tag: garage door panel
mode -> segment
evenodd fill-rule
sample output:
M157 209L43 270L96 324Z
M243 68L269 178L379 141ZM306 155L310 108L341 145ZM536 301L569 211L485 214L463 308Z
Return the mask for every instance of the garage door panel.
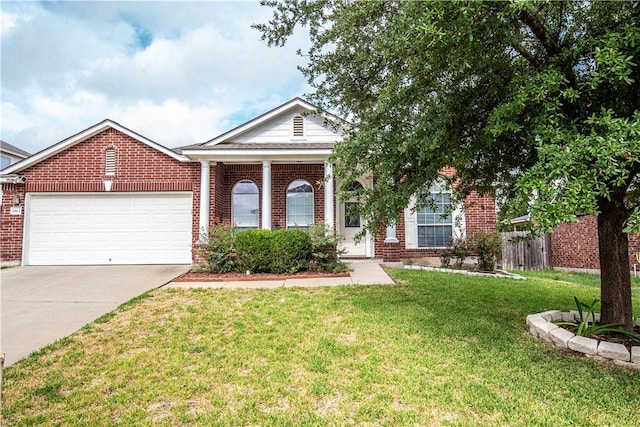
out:
M106 194L65 194L31 195L27 236L26 262L33 265L141 264L191 263L192 193L110 193Z

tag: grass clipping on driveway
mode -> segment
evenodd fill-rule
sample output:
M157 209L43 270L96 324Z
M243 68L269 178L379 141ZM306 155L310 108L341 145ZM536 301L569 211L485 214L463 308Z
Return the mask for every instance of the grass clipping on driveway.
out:
M9 425L363 425L636 425L640 416L640 373L560 353L529 335L525 328L525 315L549 309L570 309L573 298L597 297L597 288L541 278L513 281L394 269L391 274L402 284L389 286L352 286L310 289L236 290L160 289L144 295L61 341L5 370L3 420ZM637 311L640 301L637 284L634 288L634 303Z

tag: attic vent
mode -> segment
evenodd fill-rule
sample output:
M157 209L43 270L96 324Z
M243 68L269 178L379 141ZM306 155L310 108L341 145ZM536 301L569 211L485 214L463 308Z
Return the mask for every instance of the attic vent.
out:
M304 118L301 116L295 116L293 119L293 136L296 137L300 137L304 136Z
M116 153L115 149L107 149L106 151L105 176L115 175L116 169Z

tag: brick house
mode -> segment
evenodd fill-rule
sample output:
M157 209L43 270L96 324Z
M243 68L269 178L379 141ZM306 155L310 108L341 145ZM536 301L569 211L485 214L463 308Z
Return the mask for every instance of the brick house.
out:
M551 233L551 262L554 267L573 269L600 270L597 218L591 215L585 216L580 216L576 222L561 224ZM634 265L639 264L635 254L640 250L640 234L633 233L628 235L629 269L633 270Z
M345 214L353 200L339 200L334 192L342 183L333 180L333 166L329 159L333 145L343 137L343 129L326 126L328 120L341 123L337 117L314 115L315 107L300 98L296 98L204 143L171 150L111 120L105 120L3 170L0 179L2 198L0 255L3 264L44 265L101 264L190 264L197 259L197 243L215 221L227 220L242 228L302 228L323 221L344 238L345 256L397 260L402 258L437 255L447 244L450 237L476 230L495 229L496 219L494 202L491 197L472 194L464 205L445 217L442 213L450 203L451 195L433 186L437 209L422 207L414 199L395 225L388 227L385 233L355 241L353 237L365 227L360 219ZM364 176L355 186L370 186L373 178Z

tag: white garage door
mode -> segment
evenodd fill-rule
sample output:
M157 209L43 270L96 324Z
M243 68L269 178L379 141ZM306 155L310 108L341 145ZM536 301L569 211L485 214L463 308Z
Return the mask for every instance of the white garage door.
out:
M28 215L26 227L25 265L89 265L118 264L191 264L192 193L175 193L134 193L34 194L30 196L27 208Z

